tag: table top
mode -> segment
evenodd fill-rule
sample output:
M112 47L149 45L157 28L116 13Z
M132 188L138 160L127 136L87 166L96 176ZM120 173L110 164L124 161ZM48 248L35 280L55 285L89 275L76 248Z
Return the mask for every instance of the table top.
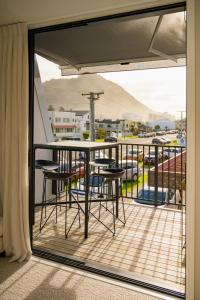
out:
M117 143L112 143L104 142L100 143L98 142L80 141L63 141L59 142L54 142L43 144L35 144L32 146L36 149L58 149L69 150L67 149L74 150L78 150L82 151L87 150L96 150L103 149L114 148L118 147L119 144Z

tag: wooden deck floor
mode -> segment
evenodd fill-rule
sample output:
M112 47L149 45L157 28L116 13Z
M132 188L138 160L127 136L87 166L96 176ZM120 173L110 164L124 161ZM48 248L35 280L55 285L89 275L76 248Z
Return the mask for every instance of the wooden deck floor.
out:
M71 230L67 239L65 239L64 231L65 213L64 206L59 213L57 225L55 222L55 215L52 215L40 234L39 230L40 210L36 210L36 223L34 227L34 246L39 248L52 250L87 262L99 265L103 268L131 277L149 282L172 289L180 292L184 292L185 286L184 250L182 249L183 243L184 213L179 210L175 210L166 208L155 208L148 206L136 204L129 201L125 205L127 223L124 227L118 220L117 223L115 237L93 217L90 218L89 227L89 238L85 240L83 235L84 227L84 218L81 214L81 219L82 225L79 230L77 219ZM106 224L112 227L112 217L108 212L104 211L102 218ZM72 218L76 213L77 209L70 209L68 214ZM99 212L94 206L93 211Z

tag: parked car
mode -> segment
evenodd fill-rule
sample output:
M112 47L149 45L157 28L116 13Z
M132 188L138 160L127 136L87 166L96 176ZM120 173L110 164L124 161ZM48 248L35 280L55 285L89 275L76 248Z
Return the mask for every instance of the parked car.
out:
M77 173L74 177L73 179L77 179L83 177L84 177L85 173L85 171L84 162L78 161L72 161L71 167L68 162L62 162L61 161L59 170L62 172L68 172L70 171L70 167L72 172L77 172Z
M155 137L156 135L156 133L154 132L149 132L145 134L145 137Z
M69 140L77 141L81 141L81 138L79 137L65 137L67 136L61 138L62 141Z
M181 148L174 148L170 147L172 148L168 148L163 151L163 157L166 159L168 159L175 156L175 155L179 155L177 154L181 153Z
M97 150L96 152L95 150L95 155L94 159L104 158L108 158L107 154L102 151ZM79 154L79 160L81 161L85 160L85 152L80 151Z
M146 133L144 132L142 132L138 134L139 139L140 138L142 138L146 137Z
M168 138L164 137L160 137L160 139L161 139L165 142L167 143L165 144L171 143L171 140Z
M124 181L129 180L131 180L136 181L141 174L142 174L142 170L139 166L137 161L133 160L123 160L119 161L119 167L125 170L125 172L122 178Z
M164 145L167 144L167 141L160 137L159 138L157 137L152 139L152 144L160 145Z
M123 157L123 160L132 160L143 161L143 150L136 148L132 148L134 149L129 150L127 154Z
M151 150L149 153L145 154L144 159L144 164L155 164L155 150ZM162 160L162 150L158 150L158 162L160 163Z
M156 136L162 136L163 134L163 132L161 131L157 131L156 134Z
M104 139L104 142L117 142L117 138L115 137L108 137Z
M171 189L158 187L157 201L157 205L163 205L167 204L174 203L174 201L176 196L176 201L177 203L180 199L180 194L178 190L175 190L177 191ZM137 199L135 199L136 202L141 204L154 205L155 203L155 187L147 186L146 186L139 191Z

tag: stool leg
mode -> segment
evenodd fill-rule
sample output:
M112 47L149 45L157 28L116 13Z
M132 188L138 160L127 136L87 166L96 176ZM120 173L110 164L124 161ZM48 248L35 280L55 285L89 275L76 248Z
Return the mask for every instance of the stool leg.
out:
M66 201L65 214L65 236L66 238L67 228L67 203Z
M124 223L124 227L126 223L126 221L125 209L124 204L124 199L122 191L123 182L121 178L120 181L120 196L122 199L122 207L123 211Z
M124 227L126 223L125 209L124 206L124 199L122 195L122 203L123 213L124 223Z
M44 201L45 207L44 205L45 213L45 219L46 217L46 179L44 179Z
M81 228L81 224L80 215L80 207L78 207L78 211L79 219L79 228Z
M113 191L113 181L111 181L111 196L113 200L112 202L113 210L113 237L115 234L115 226L116 228L115 223L116 219L115 212L115 203L114 199L115 197Z
M43 213L45 198L46 191L45 188L45 183L46 179L44 177L43 179L43 186L42 201L41 211L40 224L40 231L41 233L42 225L43 217ZM45 219L46 217L46 210L45 212Z
M58 190L56 188L56 225L57 223L57 213L58 215L57 206L57 202L58 198L57 200L58 196Z
M100 200L99 205L99 220L101 217L101 212L102 202Z

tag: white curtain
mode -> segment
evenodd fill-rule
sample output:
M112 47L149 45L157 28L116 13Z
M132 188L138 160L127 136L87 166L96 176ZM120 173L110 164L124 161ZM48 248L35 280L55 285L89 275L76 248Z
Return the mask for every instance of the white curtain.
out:
M1 210L0 214L3 214L3 246L7 256L11 256L12 261L16 260L21 261L29 258L31 254L29 235L28 206L28 34L27 25L22 23L5 26L0 26L0 194Z

